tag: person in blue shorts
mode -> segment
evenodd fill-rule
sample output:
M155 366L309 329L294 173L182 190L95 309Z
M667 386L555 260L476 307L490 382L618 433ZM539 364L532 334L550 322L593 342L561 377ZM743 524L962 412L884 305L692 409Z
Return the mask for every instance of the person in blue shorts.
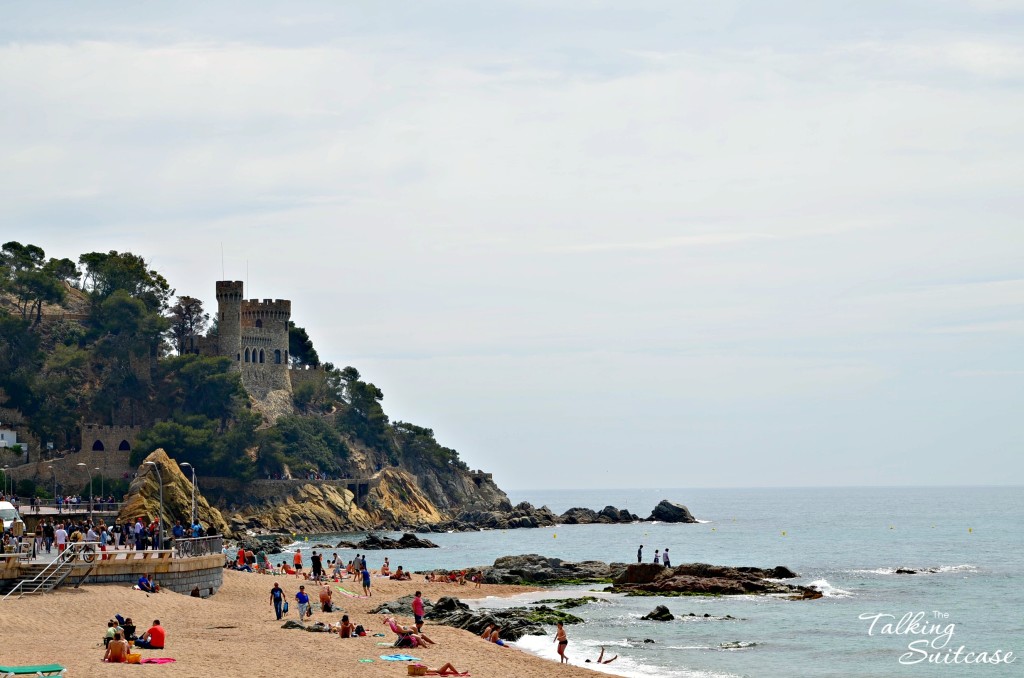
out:
M362 573L362 584L364 595L369 597L373 595L370 590L371 586L371 578L369 570L367 568L364 559L362 566L361 575Z

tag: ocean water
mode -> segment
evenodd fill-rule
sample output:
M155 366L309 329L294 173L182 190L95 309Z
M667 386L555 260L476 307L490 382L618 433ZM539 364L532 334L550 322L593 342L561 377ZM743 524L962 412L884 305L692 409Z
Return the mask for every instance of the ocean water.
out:
M1024 488L987 488L667 489L509 492L512 502L525 500L561 512L576 505L599 509L608 504L645 516L663 497L686 504L701 524L564 525L553 528L428 535L441 549L371 552L368 561L375 568L388 555L392 564L415 570L488 564L501 555L535 553L567 559L635 562L637 546L642 543L646 562L657 549L671 548L673 564L691 562L768 567L782 564L801 574L796 583L818 585L827 595L817 601L793 601L770 597L731 597L635 598L601 593L602 601L571 610L587 622L567 628L571 663L596 659L602 645L620 658L599 670L617 675L655 677L749 677L1006 676L1024 676L1024 595ZM477 606L502 607L544 597L578 596L600 587L571 587L512 599L487 599ZM522 649L555 659L553 636L526 638L518 643ZM639 619L658 604L667 605L677 620L659 623ZM310 545L359 535L318 535L299 538L307 556ZM1013 663L964 663L997 652L1013 652ZM894 574L897 568L929 569L935 572L913 575ZM425 597L435 597L425 583Z

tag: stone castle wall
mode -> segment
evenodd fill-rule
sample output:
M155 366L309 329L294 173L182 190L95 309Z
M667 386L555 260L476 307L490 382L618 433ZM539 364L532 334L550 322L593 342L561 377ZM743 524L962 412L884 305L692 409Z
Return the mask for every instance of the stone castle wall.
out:
M80 449L88 451L110 451L130 452L134 447L142 426L106 426L90 423L83 423L80 428L81 434Z

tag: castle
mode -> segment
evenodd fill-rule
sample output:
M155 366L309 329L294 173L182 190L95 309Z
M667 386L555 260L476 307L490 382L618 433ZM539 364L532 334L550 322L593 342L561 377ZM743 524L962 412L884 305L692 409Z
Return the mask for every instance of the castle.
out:
M291 393L297 382L318 378L323 369L291 369L289 358L289 324L291 316L291 301L279 299L245 299L243 281L216 281L217 317L217 337L199 343L200 354L228 357L233 361L233 368L241 373L242 382L248 392L258 400L266 399L271 392L280 391Z

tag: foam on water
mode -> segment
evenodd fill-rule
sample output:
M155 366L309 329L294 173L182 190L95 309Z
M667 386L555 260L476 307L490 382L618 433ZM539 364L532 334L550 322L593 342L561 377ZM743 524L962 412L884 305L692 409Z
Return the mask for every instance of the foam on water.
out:
M845 598L850 597L854 594L848 591L834 587L825 579L821 578L807 584L807 587L820 591L824 597L833 598Z
M606 660L617 653L613 651L609 652L607 648L614 647L630 647L628 643L615 642L601 643L584 640L572 640L567 651L571 663L598 672L630 678L740 678L733 674L679 667L671 669L660 668L644 663L633 658L620 655L618 659L610 664L585 663L585 659L597 660L601 644L606 648L605 655ZM559 661L555 644L550 636L525 636L513 645L530 653L555 662Z

